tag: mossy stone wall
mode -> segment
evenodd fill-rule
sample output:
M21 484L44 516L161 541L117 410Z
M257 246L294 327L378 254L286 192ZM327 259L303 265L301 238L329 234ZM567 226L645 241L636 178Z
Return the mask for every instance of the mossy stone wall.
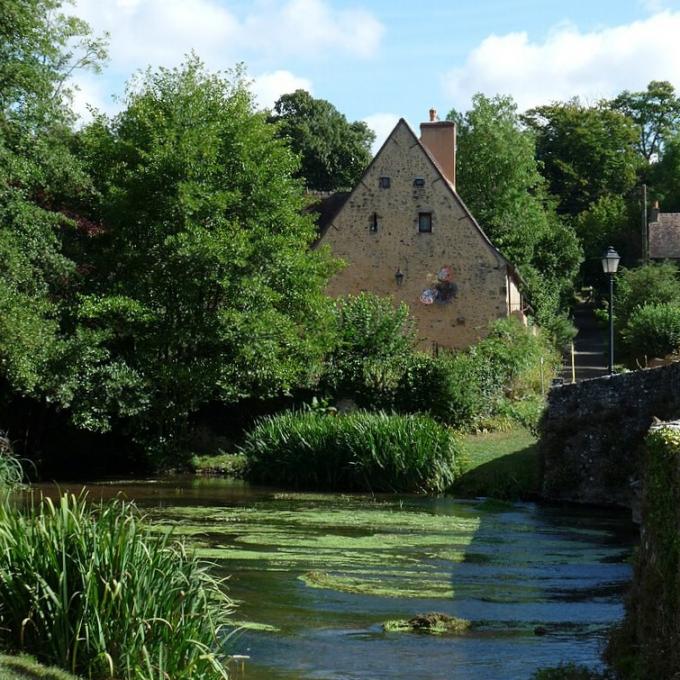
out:
M641 511L641 540L636 559L633 584L627 603L625 623L613 633L608 650L609 661L624 680L668 679L680 677L680 421L653 426L645 442L643 466L643 487Z
M639 479L641 474L642 444L655 417L665 421L680 418L680 362L664 367L609 376L553 388L549 393L548 406L542 420L539 447L542 473L541 492L546 499L610 505L632 506L636 497L632 482Z

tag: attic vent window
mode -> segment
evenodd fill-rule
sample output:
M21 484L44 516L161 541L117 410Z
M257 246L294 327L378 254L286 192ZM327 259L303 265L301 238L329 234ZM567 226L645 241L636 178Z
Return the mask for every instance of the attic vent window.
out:
M374 212L371 217L369 228L370 232L375 233L378 231L379 222L379 218L378 214Z
M386 176L381 176L379 179L379 187L383 189L387 189L390 188L390 177Z
M422 177L416 177L413 182L413 186L417 188L423 188L425 185L425 179Z
M432 232L432 213L428 212L421 212L418 216L418 231L421 233L428 233Z

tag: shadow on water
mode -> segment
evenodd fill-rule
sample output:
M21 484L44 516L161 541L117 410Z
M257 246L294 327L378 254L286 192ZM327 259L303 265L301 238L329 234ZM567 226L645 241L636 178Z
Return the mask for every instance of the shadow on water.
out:
M535 669L569 660L596 666L604 629L622 616L621 592L631 574L627 560L632 543L631 526L626 515L593 510L549 508L529 503L514 504L439 498L290 493L217 480L194 480L93 485L90 490L94 496L110 497L121 492L144 506L160 530L170 529L195 544L199 555L214 561L218 569L229 576L230 595L240 601L236 624L225 643L230 653L249 656L242 669L235 667L234 677L249 680L306 679L329 680L419 678L425 680L449 678L493 680L527 680ZM382 622L436 611L467 619L475 623L474 630L459 636L383 632Z

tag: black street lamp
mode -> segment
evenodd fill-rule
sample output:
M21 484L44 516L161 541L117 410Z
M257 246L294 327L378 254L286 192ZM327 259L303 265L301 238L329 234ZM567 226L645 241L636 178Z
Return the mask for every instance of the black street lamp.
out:
M609 375L613 375L614 357L614 327L613 304L613 281L614 275L617 271L620 260L620 256L611 245L602 257L602 264L604 273L608 275L609 283Z

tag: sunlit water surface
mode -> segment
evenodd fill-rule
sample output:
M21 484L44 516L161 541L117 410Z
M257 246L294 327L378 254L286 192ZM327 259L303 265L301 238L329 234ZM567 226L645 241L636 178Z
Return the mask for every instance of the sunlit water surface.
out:
M623 616L622 595L631 574L629 559L635 533L627 514L597 510L437 498L320 494L296 494L223 480L194 478L141 482L109 482L88 485L92 498L123 495L143 506L153 522L196 545L199 554L215 562L217 571L229 575L230 595L240 603L235 618L244 625L232 631L225 643L230 653L250 657L233 668L235 677L251 680L304 679L332 680L429 679L527 680L537 668L569 661L597 666L606 628ZM457 636L383 632L382 622L434 611L473 621L473 631Z

